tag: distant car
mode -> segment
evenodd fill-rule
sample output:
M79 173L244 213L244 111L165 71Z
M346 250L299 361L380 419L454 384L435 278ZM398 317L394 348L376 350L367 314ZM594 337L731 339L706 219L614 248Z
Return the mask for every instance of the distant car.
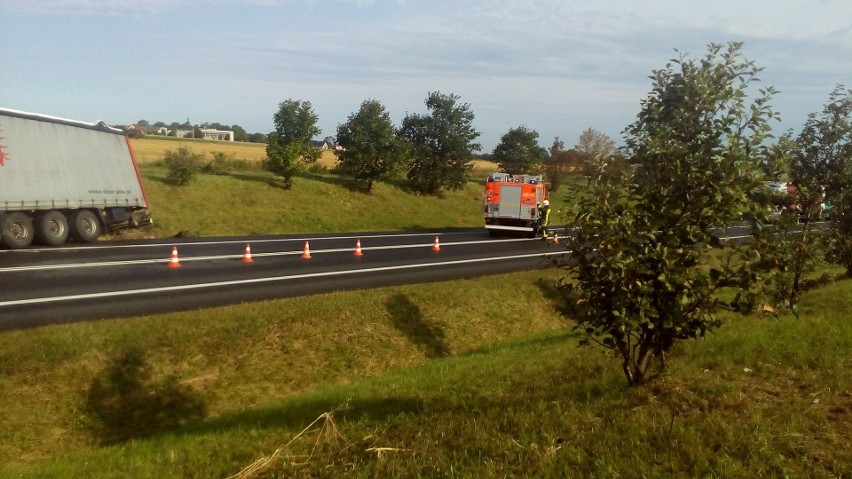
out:
M786 195L788 192L788 184L785 182L771 181L767 181L769 182L765 182L765 187L772 191L774 193L782 194Z
M768 216L766 219L771 221L779 216L783 211L791 206L789 203L789 192L788 183L779 181L765 181L762 185L757 187L752 190L751 195L754 201L766 206Z

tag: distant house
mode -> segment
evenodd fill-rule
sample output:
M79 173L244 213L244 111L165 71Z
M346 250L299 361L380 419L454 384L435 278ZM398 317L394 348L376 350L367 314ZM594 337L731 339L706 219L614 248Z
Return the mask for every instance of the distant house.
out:
M332 145L328 142L323 140L312 140L311 143L314 147L324 150L329 150L334 148L334 145Z
M204 139L210 140L223 141L234 141L234 132L227 130L205 129L200 129Z

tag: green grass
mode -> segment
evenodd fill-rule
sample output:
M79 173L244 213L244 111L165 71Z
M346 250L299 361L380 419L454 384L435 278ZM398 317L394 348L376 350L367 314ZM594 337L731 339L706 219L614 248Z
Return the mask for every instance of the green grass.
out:
M167 180L165 168L143 167L142 174L154 220L155 234L160 237L171 236L183 231L202 236L221 235L400 230L457 227L477 227L482 225L482 185L471 182L462 190L446 192L439 196L418 195L394 184L376 183L371 194L358 191L351 180L328 173L308 173L295 177L293 188L286 190L280 187L274 175L261 170L217 175L201 174L188 186L178 187Z
M578 338L555 310L546 287L556 277L553 269L434 284L402 286L253 303L178 313L0 332L0 478L227 477L267 456L266 469L252 477L852 477L848 441L852 430L852 281L838 281L803 294L799 317L725 316L725 326L703 341L680 343L670 355L666 374L648 386L628 388L615 357L599 349L578 349ZM141 167L160 237L184 231L205 235L430 228L481 225L481 183L437 197L417 196L396 185L380 182L371 196L352 191L345 179L322 173L299 175L292 190L278 189L271 175L259 170L200 175L196 184L181 189L166 182L164 169L152 164ZM143 368L122 370L142 385L130 388L114 405L149 404L152 397L173 401L167 411L180 411L181 395L163 386L173 384L206 407L207 417L142 435L123 428L119 416L113 425L133 438L110 442L94 424L89 392L94 384L102 384L129 351L143 350Z
M718 333L703 341L683 343L672 353L667 374L649 386L629 389L613 357L599 350L577 349L577 338L554 312L536 280L554 272L544 271L429 285L417 285L291 299L126 320L68 325L0 334L4 411L0 477L225 477L284 446L263 477L761 477L848 477L852 468L847 446L852 428L852 323L848 322L852 293L848 279L807 294L802 301L809 314L795 317L730 316ZM208 404L209 418L170 432L102 447L88 431L80 410L87 388L110 359L133 344L147 350L147 367L159 377L175 375ZM325 412L332 412L329 420L298 434Z

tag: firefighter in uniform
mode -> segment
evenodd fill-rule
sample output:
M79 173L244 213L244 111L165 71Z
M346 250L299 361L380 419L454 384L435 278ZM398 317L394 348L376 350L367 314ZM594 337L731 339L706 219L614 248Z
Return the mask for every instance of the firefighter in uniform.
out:
M547 227L550 223L550 215L549 200L545 199L542 204L540 209L539 224L539 228L542 233L542 239L547 239Z

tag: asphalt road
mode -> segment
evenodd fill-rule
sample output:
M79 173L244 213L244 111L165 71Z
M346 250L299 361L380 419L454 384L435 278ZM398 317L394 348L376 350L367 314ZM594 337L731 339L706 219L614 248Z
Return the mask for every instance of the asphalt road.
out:
M550 260L566 253L565 247L536 239L518 238L490 238L485 230L477 229L323 235L302 235L153 240L129 242L100 242L92 244L21 250L0 250L0 329L24 328L49 324L186 310L251 301L374 287L455 279L546 267ZM244 262L246 245L250 245L252 262ZM311 259L302 258L307 242ZM362 256L353 254L359 239ZM177 247L177 259L172 260L172 251ZM180 267L168 266L175 260Z
M296 235L176 239L112 242L19 250L0 250L0 330L86 320L103 319L186 310L261 300L394 285L439 281L542 268L568 253L561 243L524 238L490 238L484 228L399 232L377 232L329 235ZM713 231L722 241L741 242L750 239L750 229L746 224ZM246 245L251 247L252 262L244 262ZM360 240L362 256L355 256L356 243ZM311 258L303 258L306 242ZM176 260L171 259L174 248L178 250ZM180 267L169 267L174 260Z

